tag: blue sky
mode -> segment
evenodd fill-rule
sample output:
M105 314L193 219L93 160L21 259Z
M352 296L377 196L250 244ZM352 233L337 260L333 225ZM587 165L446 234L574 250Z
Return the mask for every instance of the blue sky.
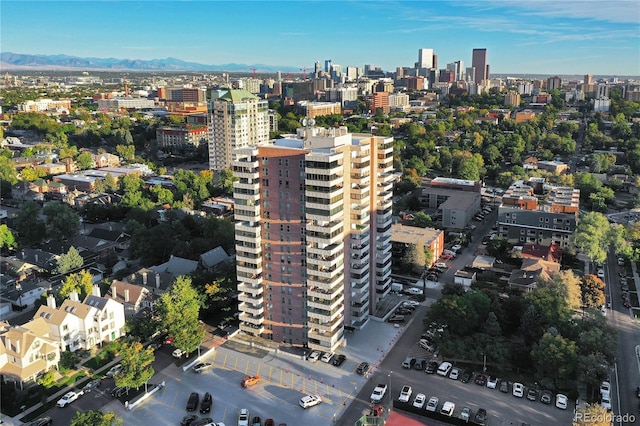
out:
M170 57L206 64L242 63L313 68L314 62L329 59L343 67L370 64L392 71L398 66L414 66L419 48L433 48L438 57L438 68L444 68L447 63L460 60L470 67L472 48L487 48L492 74L509 73L627 75L640 75L640 0L495 0L473 1L460 0L402 1L168 1L64 1L50 0L41 2L2 0L0 7L0 51L27 54L62 54L83 57L134 59L154 59Z

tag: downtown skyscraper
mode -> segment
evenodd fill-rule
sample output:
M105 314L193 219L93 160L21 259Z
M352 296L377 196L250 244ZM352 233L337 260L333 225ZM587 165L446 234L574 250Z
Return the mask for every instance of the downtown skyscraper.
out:
M487 48L479 48L473 49L472 56L472 66L475 70L474 79L475 83L479 85L485 80L489 80L489 68L487 56Z

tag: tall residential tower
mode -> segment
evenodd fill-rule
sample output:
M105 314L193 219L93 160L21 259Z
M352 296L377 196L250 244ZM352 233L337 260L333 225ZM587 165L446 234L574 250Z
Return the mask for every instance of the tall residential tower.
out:
M232 169L237 180L234 185L237 271L239 298L240 328L243 332L273 340L324 351L334 351L344 343L344 329L358 329L367 322L379 299L390 291L391 257L390 231L392 222L393 138L359 134L350 134L345 127L326 129L309 126L298 130L298 137L281 139L238 150Z

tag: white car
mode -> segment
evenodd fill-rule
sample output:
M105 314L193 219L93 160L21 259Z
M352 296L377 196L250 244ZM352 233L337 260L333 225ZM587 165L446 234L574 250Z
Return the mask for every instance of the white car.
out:
M427 411L431 411L433 412L437 411L437 408L439 401L437 397L434 396L430 398L427 404L426 409Z
M183 350L179 349L175 349L172 353L172 356L176 358L178 358L182 357L185 353Z
M443 262L438 262L434 264L434 267L444 269L448 269L448 266Z
M446 377L450 372L452 368L452 364L449 362L442 362L438 368L437 373L438 375Z
M453 402L447 401L443 404L443 405L440 411L441 414L448 416L452 416L454 412L455 408L455 404Z
M66 406L68 405L79 398L82 394L83 393L79 393L72 391L70 391L65 394L62 398L57 401L56 405L61 408Z
M331 361L335 354L330 352L325 352L321 359L322 362L328 363Z
M412 295L423 295L423 291L421 289L414 287L410 287L405 290L405 293Z
M609 382L605 381L602 381L600 387L600 392L601 396L609 396L610 394L611 386Z
M486 384L487 388L494 389L497 387L498 379L497 377L489 377Z
M597 276L602 279L606 278L605 277L605 274L603 269L598 269L597 272Z
M319 351L312 351L308 358L308 361L313 362L317 362L321 355Z
M555 404L557 408L563 409L567 409L568 401L568 399L566 395L561 394L557 394L556 397L556 402Z
M453 380L458 380L459 374L460 376L461 371L459 368L455 367L453 369L452 367L450 374L449 373L449 378Z
M244 408L240 409L238 417L237 425L240 426L249 426L249 421L250 421L249 417L249 413L248 409Z
M319 395L308 395L303 397L302 397L299 402L300 406L305 409L319 404L323 401Z
M409 385L405 385L401 390L398 400L401 402L405 402L405 403L409 402L412 393L412 389Z
M469 422L472 413L470 408L466 406L464 406L458 417L462 420L466 422Z
M521 398L524 396L524 385L520 383L516 382L514 382L512 386L512 392L513 396L515 396Z
M418 394L417 394L414 400L412 405L417 408L423 408L426 400L426 398L425 394L420 393Z
M426 339L421 339L420 338L419 345L421 348L430 352L433 352L434 348L434 346L430 344L428 340Z
M407 300L403 302L402 305L407 306L411 306L416 308L421 305L420 304L418 301L411 300Z
M462 246L458 244L457 244L452 247L451 248L452 251L457 253L458 252L461 250L462 250Z

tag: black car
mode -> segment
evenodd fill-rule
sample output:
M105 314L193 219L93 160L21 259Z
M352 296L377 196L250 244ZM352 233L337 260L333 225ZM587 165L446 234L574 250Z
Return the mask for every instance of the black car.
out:
M199 401L199 393L195 392L192 392L189 397L187 402L186 409L188 411L195 411L197 408Z
M401 307L397 309L395 313L399 315L410 315L413 311L407 308L403 308Z
M473 374L471 371L467 370L465 370L462 375L461 374L460 381L463 383L467 383L472 379L473 375Z
M426 360L421 358L419 359L417 359L414 365L414 369L419 370L424 370L426 367Z
M438 362L434 361L432 361L428 363L425 369L425 373L428 374L435 374L436 371L439 365Z
M509 392L509 382L506 380L502 380L500 383L499 388L500 392L507 393Z
M479 408L475 416L474 417L474 423L478 424L479 425L486 425L487 419L487 414L486 409L482 408Z
M191 426L193 422L197 419L198 419L198 416L193 414L191 414L183 417L181 422L181 426Z
M551 392L547 391L543 391L540 398L540 401L545 404L551 404L553 398Z
M335 356L332 362L334 366L340 366L345 362L346 358L346 356L342 354L337 354L339 355Z
M356 373L362 375L364 375L369 369L369 365L367 362L363 362L359 364L356 370Z
M537 392L535 389L529 388L527 392L526 398L529 400L534 401L538 400L537 399Z
M214 419L206 417L208 418L200 418L193 421L190 426L207 426L213 424L213 420Z
M254 416L251 423L251 426L262 426L262 422L260 417L258 416Z
M202 402L200 405L200 413L204 414L210 412L213 403L211 394L207 391L204 395Z

